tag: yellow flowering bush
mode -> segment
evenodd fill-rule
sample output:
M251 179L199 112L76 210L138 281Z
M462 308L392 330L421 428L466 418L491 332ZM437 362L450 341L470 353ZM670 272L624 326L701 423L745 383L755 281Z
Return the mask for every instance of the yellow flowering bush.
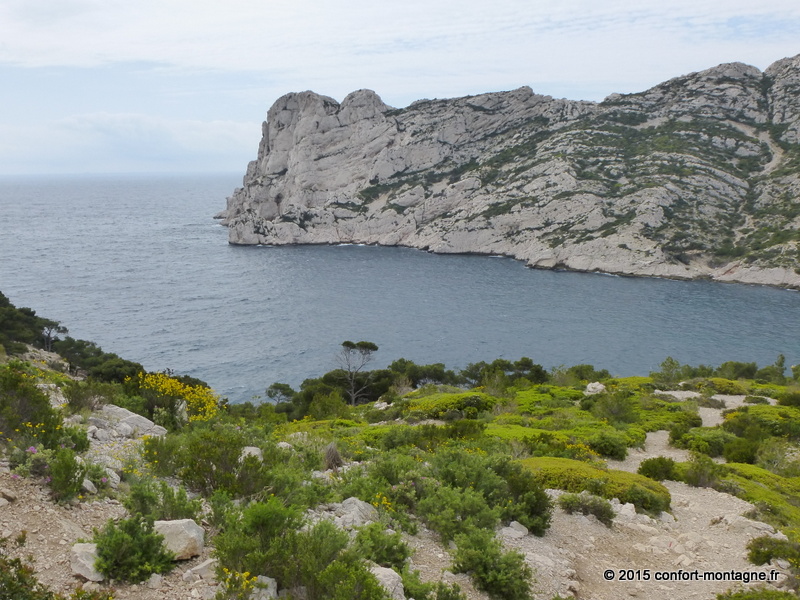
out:
M161 372L153 373L139 372L135 378L126 378L126 382L133 382L138 388L138 393L146 399L148 410L152 412L152 417L160 410L168 412L167 419L175 421L173 425L178 425L179 417L178 413L181 403L185 403L188 421L208 421L215 417L219 411L221 402L219 396L211 389L203 385L186 383L168 373Z

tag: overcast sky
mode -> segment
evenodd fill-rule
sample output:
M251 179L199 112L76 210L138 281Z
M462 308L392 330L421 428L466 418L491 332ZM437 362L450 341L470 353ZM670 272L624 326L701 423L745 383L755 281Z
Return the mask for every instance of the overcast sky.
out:
M376 91L386 103L400 108L420 98L444 98L530 86L535 92L559 97L599 101L609 94L639 92L669 78L729 62L745 62L763 70L775 60L800 53L800 2L796 0L459 0L339 0L224 0L0 0L0 174L187 171L242 172L256 154L262 122L270 105L284 93L309 89L341 100L348 92L365 87Z

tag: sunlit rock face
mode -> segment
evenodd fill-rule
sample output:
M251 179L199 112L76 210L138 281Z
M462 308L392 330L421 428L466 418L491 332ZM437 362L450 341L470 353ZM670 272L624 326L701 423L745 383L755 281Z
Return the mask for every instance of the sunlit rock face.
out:
M229 228L229 241L234 244L358 243L408 246L444 253L484 253L510 255L536 267L684 278L711 278L800 288L800 56L780 60L764 71L737 62L672 79L642 93L610 96L600 103L564 100L536 94L529 88L447 100L420 100L403 109L390 108L372 91L359 89L341 102L309 91L284 95L269 109L256 161L249 163L242 187L234 191L220 217Z

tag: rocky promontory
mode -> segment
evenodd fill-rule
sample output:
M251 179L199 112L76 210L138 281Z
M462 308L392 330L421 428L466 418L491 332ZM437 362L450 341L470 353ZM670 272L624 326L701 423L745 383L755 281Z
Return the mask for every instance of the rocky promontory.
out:
M249 164L241 187L228 198L226 210L218 215L228 227L231 244L324 244L355 243L408 246L440 253L506 254L535 267L679 278L704 278L800 288L800 55L775 62L765 71L740 63L726 64L669 80L641 93L610 96L600 103L564 100L536 94L530 88L445 100L421 100L399 110L386 105L375 92L363 89L350 94L341 102L309 91L284 95L269 110L256 160Z

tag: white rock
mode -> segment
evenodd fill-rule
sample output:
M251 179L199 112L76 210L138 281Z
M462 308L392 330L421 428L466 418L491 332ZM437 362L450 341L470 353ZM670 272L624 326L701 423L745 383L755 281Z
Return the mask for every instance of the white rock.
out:
M82 490L87 493L92 494L97 494L97 489L95 485L87 478L82 481Z
M352 528L361 526L377 520L379 515L376 509L372 505L357 498L352 497L343 501L340 505L336 505L334 513L339 519L340 527L347 528Z
M160 589L162 586L163 578L160 574L152 573L146 584L147 588L152 589Z
M389 596L394 600L405 600L404 590L401 576L392 569L378 566L371 566L370 571L376 578L381 586L385 589Z
M277 582L275 579L264 576L258 576L256 579L255 588L250 595L250 600L272 600L278 597L278 589Z
M605 385L599 382L592 382L588 384L584 393L587 395L593 395L607 391Z
M175 554L176 560L184 560L201 554L204 548L204 529L190 519L181 519L183 520L161 521L154 522L154 530L159 534L164 536L164 545L167 549Z
M214 579L215 575L215 570L218 563L218 559L207 559L189 570L189 572L193 573L206 580Z
M99 582L104 579L103 575L96 570L95 563L98 557L97 552L97 545L93 543L79 543L72 546L70 554L70 562L73 574L78 575L89 581Z
M283 441L276 443L276 447L281 449L288 450L292 450L293 446L287 442Z
M256 457L259 461L263 461L263 453L261 449L257 447L253 446L245 446L242 450L240 457L240 461L244 461L247 457L252 456Z

